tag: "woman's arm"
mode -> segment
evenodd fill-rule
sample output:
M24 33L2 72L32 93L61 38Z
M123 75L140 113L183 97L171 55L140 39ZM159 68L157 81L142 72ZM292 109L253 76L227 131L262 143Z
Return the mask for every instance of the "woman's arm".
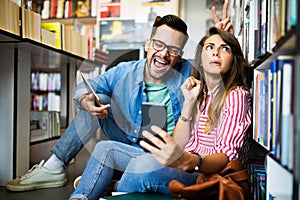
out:
M229 161L228 157L222 153L218 153L206 156L202 158L201 166L198 166L199 160L199 156L185 151L181 149L167 133L158 127L153 127L153 131L157 132L157 133L168 142L164 143L160 140L149 133L143 135L152 142L156 144L160 149L154 147L143 141L139 144L151 152L153 156L157 161L163 165L181 169L186 171L190 171L195 169L195 167L198 167L198 171L202 173L214 173L220 171Z
M199 156L196 154L185 152L181 157L170 165L168 166L181 169L186 171L190 171L195 169L196 167L198 168L198 172L203 173L209 174L210 173L215 173L223 169L224 167L229 161L228 157L224 154L222 153L218 153L206 156L202 158L202 161L200 166L198 166L199 162Z
M184 98L183 109L182 107L181 115L177 123L173 132L174 139L177 144L182 148L184 148L190 137L191 133L192 117L194 110L195 105L200 92L201 84L201 82L193 77L189 77L182 85L181 88L180 88L183 94Z

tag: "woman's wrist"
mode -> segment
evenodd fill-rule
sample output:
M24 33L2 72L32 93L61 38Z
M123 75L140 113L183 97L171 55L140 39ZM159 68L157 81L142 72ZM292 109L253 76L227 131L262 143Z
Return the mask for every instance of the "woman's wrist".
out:
M184 122L188 122L192 121L192 116L186 117L181 114L179 117L179 119L180 119Z
M193 106L190 106L190 104L183 104L183 108L181 114L179 118L183 121L185 122L193 120L192 119L192 112Z
M199 169L202 164L202 156L200 154L193 152L192 154L196 155L197 157L196 161L197 159L197 161L194 168L195 171L199 171Z

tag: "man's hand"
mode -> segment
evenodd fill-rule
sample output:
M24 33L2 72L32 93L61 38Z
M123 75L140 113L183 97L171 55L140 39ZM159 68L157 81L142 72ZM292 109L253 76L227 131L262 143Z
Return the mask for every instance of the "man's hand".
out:
M96 107L95 102L95 97L92 93L88 95L81 101L81 106L87 111L91 113L91 115L95 116L99 119L103 119L107 118L108 114L108 113L107 109L111 107L110 106L109 104L105 105L101 104L100 106L97 105Z
M211 11L214 23L215 23L215 27L216 27L223 30L227 31L233 34L234 33L233 26L228 16L228 1L226 1L223 6L222 15L222 17L221 22L219 19L216 13L216 8L213 6L211 9Z

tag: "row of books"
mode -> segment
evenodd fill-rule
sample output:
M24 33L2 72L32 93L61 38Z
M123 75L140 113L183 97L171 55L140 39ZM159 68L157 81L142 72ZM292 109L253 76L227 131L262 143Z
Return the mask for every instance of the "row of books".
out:
M32 94L31 101L31 110L46 111L44 110L55 111L60 111L61 98L60 94L58 94L54 92L49 92L45 94Z
M38 72L35 71L31 72L31 90L44 91L61 91L61 73L52 73Z
M60 121L59 112L55 111L31 111L30 114L30 142L34 142L51 138L60 136L61 135L60 130Z
M290 30L297 25L297 0L249 0L247 1L243 1L243 5L235 5L234 7L243 6L245 11L243 14L232 14L237 17L235 17L234 22L235 26L240 26L235 28L238 33L235 35L241 35L242 31L243 38L241 42L242 43L246 58L250 61L252 61L268 53L272 53L275 46L278 41ZM240 2L242 4L241 1L234 1L232 2L238 3Z
M28 38L35 41L40 42L47 45L57 49L63 50L78 56L89 59L93 59L93 55L92 50L96 45L94 40L95 30L95 26L93 25L81 26L81 28L75 27L75 29L73 25L66 25L62 23L58 22L43 22L40 14L33 11L24 8L20 8L17 4L8 0L0 0L1 5L0 10L0 29L14 34L22 37L23 38ZM19 20L21 14L21 24Z
M293 169L294 155L294 138L295 140L293 119L294 115L293 110L293 99L295 98L293 95L293 87L294 78L293 80L294 68L294 56L282 55L277 57L277 59L270 62L269 66L264 66L267 68L255 70L254 97L254 136L253 134L254 140L261 144L268 150L272 152L276 158L280 160L283 166L287 166L289 169Z
M85 17L96 16L96 0L41 0L37 1L33 1L32 3L31 10L42 15L42 19L58 18L56 19L64 18Z
M252 196L251 200L252 199L257 200L265 200L266 198L266 170L264 165L260 162L251 162L248 164L249 176L249 189Z

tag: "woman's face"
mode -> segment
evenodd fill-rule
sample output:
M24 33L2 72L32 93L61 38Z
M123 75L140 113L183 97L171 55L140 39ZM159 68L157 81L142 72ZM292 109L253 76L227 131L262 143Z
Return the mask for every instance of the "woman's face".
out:
M211 36L204 42L201 58L204 72L206 75L222 75L226 73L230 68L231 67L233 58L232 51L229 45L226 44L219 35L216 34Z

